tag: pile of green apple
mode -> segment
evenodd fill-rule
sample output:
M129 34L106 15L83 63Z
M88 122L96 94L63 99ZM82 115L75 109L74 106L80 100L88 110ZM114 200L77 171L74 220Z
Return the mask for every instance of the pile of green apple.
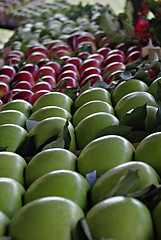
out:
M44 13L44 20L38 20L40 14L38 6L36 10L30 9L26 12L35 15L32 19L27 14L27 21L18 28L16 34L7 45L8 52L4 56L4 65L0 70L0 235L0 239L21 240L111 240L161 240L160 224L161 216L160 180L161 176L161 150L160 146L161 138L161 95L160 74L161 66L159 57L155 53L151 63L147 57L142 58L142 48L131 42L113 43L99 23L99 19L104 7L99 5L75 6L63 1L57 1L52 4L46 4L43 12L42 5L40 11ZM80 17L83 10L85 17Z

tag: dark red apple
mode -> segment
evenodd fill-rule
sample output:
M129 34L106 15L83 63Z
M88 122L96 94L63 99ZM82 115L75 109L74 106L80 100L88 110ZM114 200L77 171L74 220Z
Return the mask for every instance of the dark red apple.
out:
M32 86L30 83L31 82L25 81L20 81L16 83L12 88L13 89L26 89L31 90Z
M39 81L41 82L36 82L34 86L33 86L31 90L32 90L33 93L37 92L41 90L45 90L52 91L51 85L47 82L43 81Z
M29 71L22 70L18 72L15 76L13 80L14 82L27 81L33 86L35 83L33 76Z
M80 87L82 87L88 83L90 80L91 82L91 86L93 86L95 82L100 81L104 81L103 77L99 74L94 74L90 75L87 77L82 81L81 80Z
M86 69L90 67L94 67L99 68L101 67L101 64L98 60L94 59L86 59L83 63L79 68L79 74L82 75L85 70Z
M35 93L33 93L32 97L31 95L28 101L33 105L36 101L38 99L43 95L50 92L51 91L45 90L41 90Z
M0 76L0 82L3 82L9 85L11 81L11 79L8 75L2 74Z
M104 68L103 73L103 75L107 73L108 73L118 70L124 70L126 67L124 63L120 62L114 62L109 64Z
M37 64L30 63L26 63L25 65L21 67L19 71L26 71L30 72L33 76L34 78L36 73L38 69L38 68Z
M56 79L54 77L47 75L48 76L44 76L39 79L40 83L41 81L48 82L49 83L52 89L56 87L57 83L56 84Z
M84 80L85 78L93 74L97 74L101 75L101 69L100 68L92 67L88 67L90 68L86 68L82 75L80 77L80 82Z
M0 70L0 76L1 74L8 75L11 79L12 81L14 77L15 77L16 73L16 71L14 67L8 65L4 65Z
M56 73L54 69L52 67L48 66L44 66L40 68L39 68L37 72L36 73L35 78L35 82L37 82L39 78L40 77L44 75L45 76L49 75L50 76L54 77L56 80Z

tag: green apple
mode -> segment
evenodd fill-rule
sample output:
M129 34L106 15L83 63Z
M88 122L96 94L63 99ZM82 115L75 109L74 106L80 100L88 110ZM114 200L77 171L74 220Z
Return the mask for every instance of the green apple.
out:
M27 131L22 127L18 125L14 124L2 124L4 125L0 125L0 147L2 148L6 148L6 151L17 152L22 146L28 135Z
M58 196L66 198L71 200L78 204L84 211L87 207L87 194L89 190L90 189L89 184L85 178L80 174L74 171L68 170L56 170L51 172L47 173L39 178L30 185L26 192L24 200L25 204L39 198L50 196Z
M98 87L96 88L91 88L85 91L78 96L74 103L74 108L76 109L83 105L84 104L88 102L93 100L97 100L104 101L110 104L111 105L112 105L111 100L111 94L106 90L102 88L98 88Z
M0 125L5 124L16 124L22 126L20 127L25 127L26 121L27 118L25 114L17 110L3 110L5 111L0 111Z
M159 240L161 239L161 230L160 226L161 216L161 202L160 200L154 208L153 207L152 214L153 222L154 226L155 236L156 238L154 239Z
M158 109L157 107L152 106L148 106L146 107L147 109L147 115L145 121L145 125L146 131L151 132L155 127L156 120L156 116Z
M8 177L13 179L19 182L20 184L24 185L24 174L27 164L24 158L19 155L19 154L11 152L3 151L1 151L0 154L0 177Z
M152 106L158 107L157 106L156 102L154 98L150 93L146 92L133 92L126 95L119 100L115 107L115 111L116 115L119 119L130 110L139 106L141 106L147 103L147 105Z
M122 240L154 240L153 225L152 218L150 212L146 206L140 201L134 198L120 196L116 196L105 200L98 203L94 206L87 212L86 219L90 230L92 235L93 240L108 239L112 238Z
M25 181L27 186L31 185L34 181L43 175L49 172L56 170L70 170L75 171L76 169L77 158L75 154L70 151L66 149L60 148L55 148L51 149L48 149L40 152L35 155L29 162L26 168L25 173Z
M7 234L8 227L10 223L10 219L8 218L6 214L4 214L1 210L0 213L0 237L6 236Z
M76 140L78 149L82 149L90 142L98 137L101 131L102 130L108 126L117 125L119 125L119 120L113 115L109 113L101 112L97 112L99 113L94 113L86 117L79 122L75 129Z
M46 94L37 99L37 100L34 104L32 109L32 113L43 107L48 106L56 106L61 107L65 109L69 112L71 112L71 108L73 103L73 101L70 97L63 93L59 92L50 92Z
M117 85L112 94L112 102L114 106L115 106L120 99L126 95L132 92L141 92L139 91L143 92L148 90L148 88L147 84L140 80L136 79L131 79L127 81L123 81L118 85Z
M91 193L91 197L92 205L96 204L102 200L111 192L113 188L115 188L121 178L126 175L127 171L130 169L138 169L139 171L138 170L139 179L135 182L133 186L132 185L128 191L128 193L129 193L137 191L147 186L152 184L157 185L159 184L159 177L155 170L149 165L145 163L137 161L129 161L131 162L124 163L117 166L104 173L97 181L93 187Z
M1 107L0 111L9 110L17 110L25 114L27 118L30 116L32 108L32 105L28 102L22 99L17 99L15 100L10 101L12 102L8 102Z
M72 240L72 232L80 219L84 217L83 211L77 204L72 201L62 197L45 197L31 202L22 207L19 211L12 219L9 228L9 234L13 239L26 240L43 240L47 239L64 240Z
M160 145L161 141L161 132L157 132L149 135L141 141L136 149L135 154L135 160L137 161L141 161L146 163L153 167L159 175L161 178L161 160L160 162L161 154L161 149Z
M148 91L152 96L153 94L153 96L156 100L157 91L158 87L158 83L161 83L161 77L158 77L158 78L154 80L151 84L148 89Z
M58 137L63 130L64 127L66 123L66 119L65 118L57 117L49 117L51 118L47 118L41 121L33 127L29 133L29 138L34 139L34 142L36 150L38 150L44 146L46 144L56 139L54 138L57 137ZM69 150L74 151L75 151L76 147L75 136L74 129L73 125L69 122L68 129L70 133L71 138L71 142Z
M84 177L87 174L96 170L97 177L114 167L129 161L133 160L133 156L135 150L132 144L126 139L120 136L116 135L109 135L101 137L100 137L90 142L81 152L78 158L78 172L82 174Z
M70 113L68 111L61 107L53 106L45 106L47 107L43 107L34 112L29 118L29 120L40 121L45 119L49 117L62 117L69 120L70 121L72 117Z
M91 114L99 112L104 112L109 113L113 115L114 115L114 110L112 106L108 103L103 101L97 100L92 100L94 101L90 101L84 104L79 108L77 110L74 114L72 120L73 126L76 127L79 122L84 118L90 115Z
M10 218L12 218L15 214L22 206L22 199L25 193L25 189L24 188L20 183L13 179L5 177L1 177L0 180L0 211L2 211Z

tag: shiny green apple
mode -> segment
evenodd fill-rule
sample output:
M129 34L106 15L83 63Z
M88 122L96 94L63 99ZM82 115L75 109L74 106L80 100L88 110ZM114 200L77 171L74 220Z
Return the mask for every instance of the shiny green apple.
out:
M84 217L84 214L81 208L77 204L70 200L65 198L59 197L45 197L31 202L22 207L19 211L12 219L9 228L9 234L13 239L24 240L45 240L49 239L54 240L72 240L72 232L80 219Z
M19 155L19 154L11 152L5 151L1 151L0 154L0 177L8 177L13 179L17 181L21 184L24 185L24 174L27 164L24 158Z
M99 112L104 112L109 113L113 115L114 115L114 110L112 106L108 103L103 101L97 100L92 100L94 101L90 101L84 104L79 108L77 110L74 114L72 120L73 126L76 127L79 122L84 118L90 115L91 114Z
M151 84L148 89L148 92L153 95L153 96L156 100L158 85L158 83L161 83L161 77L158 77L158 78L154 80Z
M143 92L148 90L148 88L147 84L140 80L136 79L129 79L131 80L123 81L119 84L117 85L112 94L112 102L114 106L115 106L120 99L126 95L132 92L141 92L139 91Z
M56 106L61 107L65 109L70 113L71 112L71 108L73 103L73 101L70 97L63 93L59 92L50 92L46 94L37 99L37 100L34 104L32 109L32 113L43 107L48 106Z
M160 177L161 175L161 160L160 162L161 156L161 146L160 148L161 140L161 132L157 132L149 135L141 141L136 149L135 154L135 160L137 161L141 161L146 163L153 167L159 175Z
M118 183L120 179L126 175L128 170L131 169L138 169L138 171L139 179L132 185L128 191L128 193L134 192L139 190L152 184L157 185L158 185L160 179L158 175L154 169L149 165L145 163L137 161L129 161L131 162L124 163L117 166L104 173L97 181L93 187L91 193L91 199L92 205L93 205L99 202L105 198L112 190Z
M90 142L81 152L78 158L78 172L82 174L84 177L87 174L96 170L97 176L98 177L102 174L114 167L119 165L133 160L133 156L135 150L132 144L126 139L120 136L116 135L109 135L101 137L100 137Z
M27 118L25 114L17 110L3 110L5 111L0 111L0 125L5 124L16 124L22 126L20 127L25 127L26 121Z
M115 109L116 116L119 118L117 119L119 119L130 110L139 106L141 106L147 103L147 105L152 106L158 107L157 106L157 104L154 98L150 93L146 92L134 92L130 93L121 98L117 103L114 109Z
M86 117L79 122L75 129L76 140L78 149L82 149L89 143L93 140L97 138L102 130L108 126L119 125L119 120L113 115L109 113L101 112L97 112L99 113L94 113Z
M76 203L84 210L87 208L87 194L89 190L90 189L89 184L85 178L80 174L74 171L68 170L57 170L48 173L42 176L30 185L25 194L24 200L25 204L39 198L50 196L55 196L64 197L73 201Z
M15 99L17 100L13 100L9 102L8 102L1 107L0 111L9 110L17 110L25 114L27 118L30 116L32 110L32 106L29 102L22 99Z
M66 123L66 119L61 117L51 117L41 121L33 127L29 133L29 138L34 139L34 142L36 150L38 150L44 146L44 144L48 143L56 139L54 138L57 137L58 137L63 130L64 127ZM69 150L74 151L75 151L76 147L75 136L74 129L73 125L69 122L68 128L70 133L71 138L71 142Z
M8 225L9 227L10 220L7 216L6 214L1 211L0 212L0 237L3 237L7 235Z
M2 124L4 125L0 125L0 147L5 148L6 148L6 151L17 152L22 146L28 135L27 131L22 127L18 125L14 124Z
M88 225L92 235L93 240L108 239L131 240L154 240L153 224L151 214L147 207L140 201L134 198L120 196L116 196L102 201L93 206L87 213L86 218Z
M161 238L161 230L160 226L161 216L161 202L160 200L154 208L153 208L152 212L152 216L154 225L155 237L156 237L155 240L160 240Z
M70 121L72 117L70 113L68 111L61 107L55 106L45 106L47 107L43 107L34 112L29 118L29 120L40 121L45 119L49 117L62 117L69 120Z
M25 181L27 186L31 185L34 181L43 175L49 172L56 170L63 170L63 169L75 171L76 169L77 158L75 154L70 151L66 149L60 148L52 148L54 149L50 149L42 151L36 154L29 162L26 168L25 173Z
M22 199L25 193L25 189L24 188L20 183L13 179L5 177L1 177L0 180L0 211L4 212L9 218L12 218L15 214L22 206Z
M74 106L75 110L84 104L90 101L97 100L104 101L110 104L111 105L112 105L111 100L111 94L106 90L102 88L98 88L98 87L96 88L91 88L85 91L78 96L74 103Z

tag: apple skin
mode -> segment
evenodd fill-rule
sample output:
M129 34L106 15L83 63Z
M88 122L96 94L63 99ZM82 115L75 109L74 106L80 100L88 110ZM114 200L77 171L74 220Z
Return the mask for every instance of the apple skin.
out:
M145 163L137 161L129 161L131 162L124 163L117 166L104 173L97 181L93 187L91 193L91 199L92 205L94 205L99 202L103 200L112 190L117 184L120 179L127 173L128 169L139 169L138 173L139 177L138 181L129 189L128 193L138 191L145 187L152 184L157 185L159 184L159 177L156 171L149 165Z
M11 110L17 110L25 114L27 118L30 116L32 108L32 105L28 102L26 100L20 99L16 99L18 100L12 100L12 101L5 104L1 107L0 111Z
M71 108L73 103L72 99L63 93L57 92L52 92L48 93L40 97L34 104L32 109L32 113L43 107L48 106L56 106L61 107L65 109L69 112L71 112Z
M5 124L16 124L22 127L25 127L27 116L26 118L25 114L17 110L3 110L5 111L0 111L0 125Z
M147 111L147 115L145 121L145 127L147 132L152 132L152 131L155 127L156 120L156 116L158 109L157 107L151 106L146 106Z
M45 144L52 139L53 141L56 136L59 136L63 129L66 122L66 119L61 117L49 117L51 118L47 118L41 121L30 130L29 137L30 139L34 139L34 142L36 150L38 150L42 148L44 144ZM69 122L69 126L68 127L71 137L71 144L69 150L74 151L76 150L76 146L74 129L73 125Z
M24 186L24 173L27 165L26 162L23 157L16 153L4 151L1 151L0 154L0 170L1 168L0 174L0 178L2 177L6 177L11 178L15 180L20 183L20 184Z
M8 227L10 223L10 219L8 218L6 214L4 214L1 210L0 212L0 237L3 237L7 235L7 233Z
M154 98L150 93L146 92L134 92L130 93L121 98L117 103L114 109L115 109L116 116L119 118L117 119L119 119L130 110L139 106L143 106L146 102L148 106L153 106L157 107L157 106L156 102Z
M26 204L32 201L43 197L52 196L57 196L66 198L71 200L78 204L83 210L87 209L87 192L88 194L90 188L89 184L85 178L80 174L74 171L68 170L54 170L54 171L47 173L40 177L30 185L25 194L24 199L25 204Z
M79 108L77 110L74 114L72 120L73 126L76 127L80 121L91 114L99 112L104 112L109 113L113 115L114 115L114 110L112 106L108 103L103 101L97 100L92 100L94 101L90 101L84 104Z
M0 98L1 98L9 92L10 88L8 84L4 82L0 82Z
M127 81L122 81L121 83L117 85L112 94L112 101L115 106L119 100L123 97L129 93L133 92L137 92L142 91L140 92L147 91L148 89L148 88L147 84L140 80L136 79L131 79Z
M40 152L35 155L29 162L26 168L25 173L25 182L27 187L40 177L49 172L51 172L57 170L67 170L76 171L76 166L77 158L75 154L70 151L66 149L60 148L54 148L52 149L48 149Z
M0 146L6 148L6 151L16 152L20 151L19 150L22 146L28 135L27 131L22 127L18 125L14 124L2 124L4 125L0 125Z
M95 139L99 137L100 131L107 127L108 126L119 125L119 120L113 115L109 113L101 112L97 112L99 113L95 113L91 114L83 119L79 122L75 129L75 134L76 138L77 146L79 150L83 149L88 143Z
M102 88L91 88L85 91L77 97L77 98L74 103L74 106L75 110L80 107L84 104L88 102L93 100L97 100L104 101L110 104L111 105L112 105L111 100L111 94L106 90Z
M161 150L160 148L161 134L160 132L156 132L149 135L141 141L136 149L135 154L135 161L141 161L146 163L153 167L155 169L159 176L161 176L161 166L160 162Z
M29 120L40 121L45 119L49 117L62 117L69 120L70 121L71 121L72 115L68 111L63 108L55 106L45 106L47 107L43 107L34 112L31 116L30 114Z
M129 141L124 138L120 136L114 135L109 135L101 137L100 137L90 142L81 152L78 158L78 172L82 174L84 177L87 174L96 170L96 173L97 177L114 167L115 167L126 162L132 161L135 150L133 146Z
M161 239L161 233L160 224L161 208L161 202L159 201L152 211L152 216L154 227L155 236L156 238L154 239L159 240Z
M160 82L161 84L161 77L158 77L158 78L154 80L151 84L148 89L148 92L153 95L153 96L156 100L157 90L158 82Z
M13 179L6 177L1 177L0 180L0 211L2 211L10 218L12 218L15 214L22 206L22 197L23 197L25 193L25 189L24 188L20 183Z
M30 240L32 239L37 240L52 239L67 240L71 240L72 236L71 235L77 223L80 219L84 217L84 214L81 208L77 204L72 201L65 198L59 197L46 197L31 202L22 207L18 213L12 218L9 228L9 234L13 239Z
M146 206L140 201L134 198L119 196L115 197L112 197L103 201L97 204L87 212L86 218L93 240L99 240L102 238L109 239L113 239L126 240L124 239L133 240L139 239L144 240L154 240L153 225L152 218L150 212Z

